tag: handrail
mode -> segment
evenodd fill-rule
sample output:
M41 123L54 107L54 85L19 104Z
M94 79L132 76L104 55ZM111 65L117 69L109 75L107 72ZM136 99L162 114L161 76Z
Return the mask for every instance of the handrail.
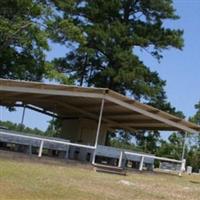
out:
M178 160L162 157L161 157L150 155L143 154L137 153L126 151L123 153L130 155L140 156L143 157L155 159L165 161L174 162L178 163L182 163L182 160Z
M53 139L49 139L41 137L36 136L20 135L22 134L8 133L10 132L0 130L0 134L4 135L17 136L22 138L31 139L37 140L40 141L52 142L54 143L67 145L71 146L82 147L91 149L95 149L95 147L93 146L80 144L68 142L66 141L60 141Z

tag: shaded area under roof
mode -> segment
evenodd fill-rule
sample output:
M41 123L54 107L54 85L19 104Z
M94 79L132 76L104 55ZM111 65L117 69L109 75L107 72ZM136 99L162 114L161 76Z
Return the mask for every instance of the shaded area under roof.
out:
M51 114L64 119L73 118L89 118L94 120L98 120L101 102L104 97L105 102L102 121L111 129L123 129L131 131L140 130L181 130L193 133L198 133L200 130L200 126L177 117L157 109L151 106L146 105L127 97L106 88L89 88L73 86L60 85L39 83L40 82L33 82L10 80L0 79L0 105L7 106L23 106L24 104L37 111L45 112L47 114Z

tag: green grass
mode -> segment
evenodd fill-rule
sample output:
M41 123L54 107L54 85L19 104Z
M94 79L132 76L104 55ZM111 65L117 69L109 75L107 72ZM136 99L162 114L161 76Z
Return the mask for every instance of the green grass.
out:
M126 176L113 175L95 172L89 167L85 167L81 165L75 165L58 162L48 163L41 163L37 161L26 159L11 159L0 157L0 200L14 199L25 200L41 199L42 200L68 199L79 200L115 200L121 199L130 200L189 200L200 200L200 176L186 176L180 177L172 175L149 173L130 173ZM123 184L124 182L130 185Z

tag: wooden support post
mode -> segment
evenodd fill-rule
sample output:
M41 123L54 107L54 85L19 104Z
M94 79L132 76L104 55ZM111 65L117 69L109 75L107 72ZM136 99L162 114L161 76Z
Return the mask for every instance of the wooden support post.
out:
M121 151L118 164L118 167L122 167L123 154L123 151Z
M93 153L93 157L92 164L95 164L95 160L96 154L95 152L98 144L98 142L100 131L102 118L104 106L105 99L103 97L101 104L100 112L99 117L97 129L95 141L95 146L94 144L95 148L95 149Z
M44 142L42 139L39 150L38 157L41 157L42 155L43 148Z
M143 169L144 157L143 155L141 158L139 169L141 172Z

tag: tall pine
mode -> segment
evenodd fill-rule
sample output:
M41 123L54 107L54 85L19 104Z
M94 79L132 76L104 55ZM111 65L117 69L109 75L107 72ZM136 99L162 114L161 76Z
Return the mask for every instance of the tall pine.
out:
M75 80L80 85L103 87L107 87L121 93L131 95L138 99L152 100L154 104L161 99L165 101L166 97L164 90L165 82L160 79L157 72L151 71L149 67L142 62L135 52L139 48L148 52L158 60L162 59L162 51L172 47L180 49L184 46L182 37L183 31L164 27L164 20L175 20L179 18L176 14L171 0L108 0L110 1L98 0L93 1L91 0L71 0L71 7L67 6L60 0L55 1L56 8L63 13L63 19L70 21L80 29L84 38L84 42L74 39L71 44L71 49L67 52L66 57L54 59L54 63L55 67ZM62 28L56 29L58 37L54 39L63 43L68 43L68 38L63 36ZM63 37L59 38L60 34Z

